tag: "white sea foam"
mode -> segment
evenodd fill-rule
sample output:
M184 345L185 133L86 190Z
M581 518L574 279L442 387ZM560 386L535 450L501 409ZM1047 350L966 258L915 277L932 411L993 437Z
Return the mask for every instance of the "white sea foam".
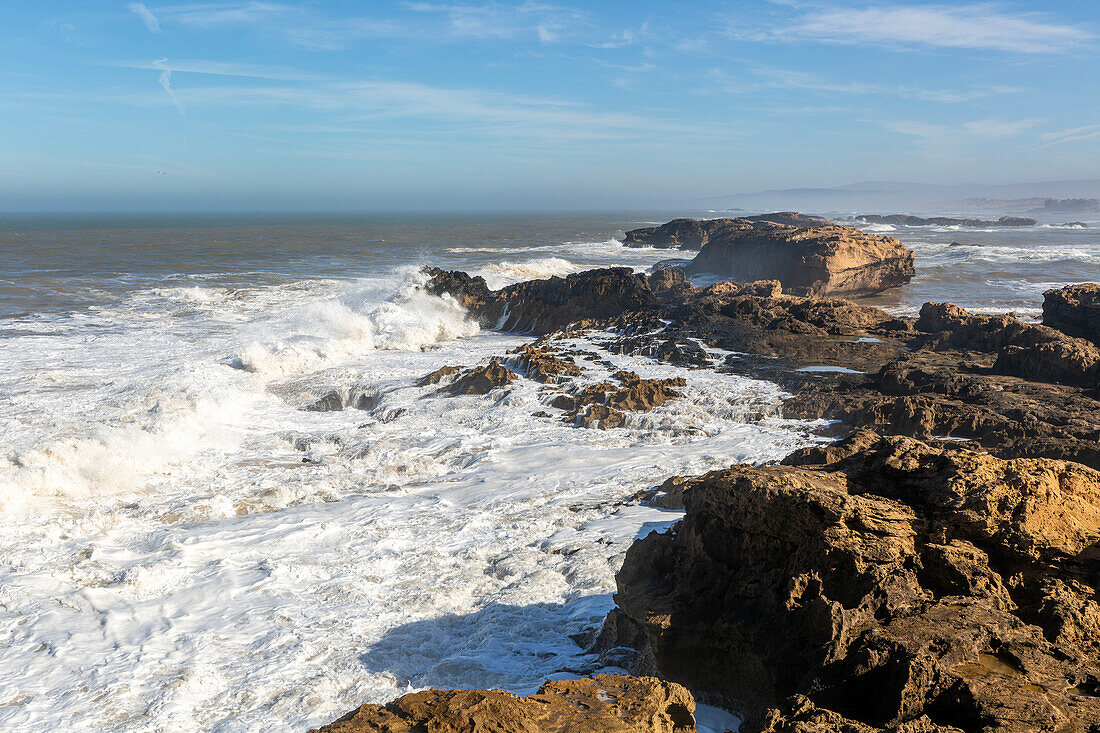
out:
M507 285L522 281L536 279L546 279L553 276L562 276L584 270L584 266L560 257L545 257L514 262L506 262L496 263L473 270L471 274L482 275L491 289L498 289Z
M0 621L1 727L44 729L227 731L300 730L330 720L362 702L381 701L422 686L500 686L522 692L562 669L595 670L594 663L568 636L596 624L609 608L614 574L633 537L676 520L676 513L615 503L670 474L699 472L733 462L776 459L807 441L804 425L776 419L781 392L773 385L703 370L688 372L685 396L610 431L581 430L532 413L552 409L541 385L525 380L487 396L441 397L415 382L443 364L473 364L522 343L522 337L479 331L452 299L429 296L415 287L424 277L412 268L370 280L282 283L238 289L140 291L120 304L0 342L9 371L0 375L0 390L9 396L0 423L9 441L0 473ZM331 390L377 394L366 409L311 413L300 408ZM649 377L683 373L645 358L612 356L588 340L571 344ZM496 268L500 278L582 267L568 253L555 262L542 257ZM607 368L582 360L588 380L606 379Z
M405 268L396 287L390 282L374 283L332 299L307 304L277 315L262 325L264 336L245 345L231 363L245 370L267 374L295 374L313 370L380 349L417 350L442 341L471 336L479 332L479 327L452 297L431 295L421 288L428 278L416 268Z

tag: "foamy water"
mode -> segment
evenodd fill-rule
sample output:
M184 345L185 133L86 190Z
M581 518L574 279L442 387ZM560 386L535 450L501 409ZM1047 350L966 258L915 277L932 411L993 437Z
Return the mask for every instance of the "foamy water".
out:
M675 475L779 458L810 440L807 424L775 419L783 394L772 384L704 370L688 371L599 350L599 335L572 344L646 376L685 376L685 396L608 431L577 429L534 415L550 397L527 379L486 396L440 397L416 380L445 364L473 365L523 342L524 338L480 329L453 300L424 294L419 265L436 263L482 274L492 286L614 264L644 269L675 252L621 247L613 236L643 217L490 221L456 220L409 226L211 224L183 229L111 226L4 230L19 259L0 295L0 428L4 437L0 481L0 727L27 730L181 731L299 731L330 720L363 702L379 702L420 687L497 687L528 693L549 675L595 672L595 663L569 637L598 623L610 606L614 574L633 538L676 521L678 513L621 503L626 496ZM320 413L302 409L332 391L369 395L370 409ZM1005 255L992 246L964 261L1049 263L1050 248L1032 252L1013 243ZM931 240L918 245L918 264L966 252ZM1057 246L1082 249L1077 259L1095 256L1094 238ZM605 378L608 369L582 359L589 380Z

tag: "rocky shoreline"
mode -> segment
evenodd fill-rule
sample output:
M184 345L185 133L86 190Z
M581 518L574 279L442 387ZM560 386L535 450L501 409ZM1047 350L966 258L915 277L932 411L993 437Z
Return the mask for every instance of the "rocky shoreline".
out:
M707 368L775 381L792 395L782 406L786 417L830 421L820 431L840 441L797 452L775 466L736 466L695 477L675 477L634 499L685 509L685 518L672 530L635 541L617 578L616 607L588 644L606 663L641 676L608 675L549 684L529 699L491 691L413 693L385 706L364 705L322 731L695 731L693 696L743 715L745 731L1100 731L1100 352L1096 330L1099 287L1083 285L1046 293L1044 325L970 313L948 303L928 303L914 320L829 295L845 262L820 257L821 237L846 239L875 273L896 271L895 245L845 227L804 221L788 212L719 224L682 220L629 237L635 243L662 237L678 246L734 250L750 239L750 251L781 252L765 280L694 287L679 269L645 275L614 267L490 290L482 278L435 269L426 289L455 297L482 326L532 334L532 343L471 368L447 367L424 378L439 394L487 394L524 378L544 384L544 416L581 428L614 430L629 415L679 398L683 380L648 380L626 371L593 385L582 380L588 354L572 345L582 333L613 353L641 355L686 369ZM813 280L798 279L788 265L809 256L820 265ZM865 278L851 292L873 292L902 277Z

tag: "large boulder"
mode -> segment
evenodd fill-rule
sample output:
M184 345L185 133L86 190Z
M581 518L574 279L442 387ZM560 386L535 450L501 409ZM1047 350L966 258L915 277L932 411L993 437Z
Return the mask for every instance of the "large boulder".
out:
M1087 339L1100 346L1100 285L1091 283L1067 286L1066 288L1049 290L1044 293L1043 314L1043 324L1055 328L1071 336Z
M680 685L652 678L600 674L592 678L546 682L534 696L522 697L498 690L429 690L406 695L385 705L365 705L312 733L525 733L692 733L696 730L694 717L695 703L690 693Z
M853 227L837 225L801 227L763 222L745 222L714 232L695 258L685 269L689 275L708 275L744 282L773 279L781 281L785 293L807 296L826 295L848 297L867 295L908 283L915 274L912 251L895 238L866 233Z
M1100 568L1100 472L1069 462L1029 459L1001 460L969 448L857 433L844 442L797 453L778 466L737 466L689 480L682 489L686 518L669 533L652 533L632 546L617 577L618 629L626 627L624 616L645 632L647 662L664 676L747 714L747 730L932 730L932 725L971 731L1093 731L1100 723L1100 607L1095 600ZM788 699L801 694L828 714L810 715L799 725Z

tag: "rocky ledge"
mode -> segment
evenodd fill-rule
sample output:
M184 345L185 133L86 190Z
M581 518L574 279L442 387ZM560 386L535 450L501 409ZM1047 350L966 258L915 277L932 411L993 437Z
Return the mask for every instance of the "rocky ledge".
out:
M794 453L779 466L735 466L684 482L685 518L675 529L634 543L617 578L619 608L610 624L615 635L642 647L640 657L661 675L748 715L747 730L902 730L1085 731L1100 725L1100 608L1095 599L1100 572L1100 473L1075 463L1051 460L1002 460L967 447L862 432L838 444ZM605 636L604 645L622 644Z
M312 733L552 733L695 733L695 702L691 694L680 685L652 678L604 675L592 678L568 681L546 682L535 695L520 697L497 690L430 690L406 695L385 705L365 705Z

